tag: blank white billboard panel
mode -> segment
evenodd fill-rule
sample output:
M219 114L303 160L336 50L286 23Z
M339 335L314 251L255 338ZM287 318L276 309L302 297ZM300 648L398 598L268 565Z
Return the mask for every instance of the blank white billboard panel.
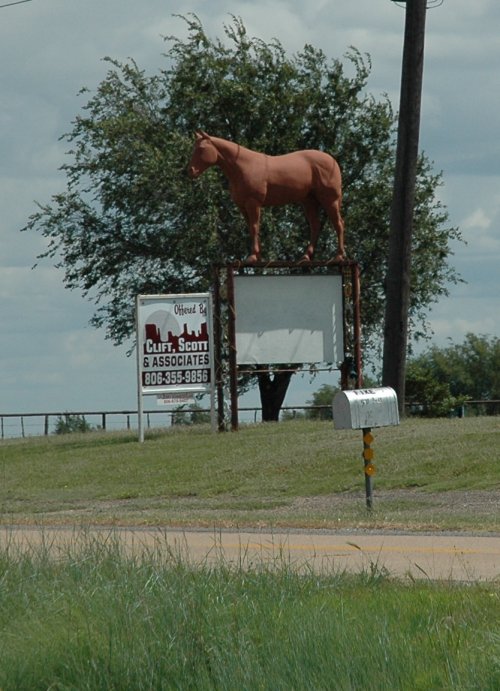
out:
M234 276L237 364L321 363L326 362L336 364L344 359L343 346L343 320L342 277L335 275L297 275L293 276Z

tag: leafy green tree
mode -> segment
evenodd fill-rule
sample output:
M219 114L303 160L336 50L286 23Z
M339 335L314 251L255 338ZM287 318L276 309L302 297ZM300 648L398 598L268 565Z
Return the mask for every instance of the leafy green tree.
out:
M172 417L172 425L180 425L189 426L199 424L210 424L211 420L210 413L206 412L197 404L187 406L183 404L177 407Z
M314 392L311 399L307 401L307 405L316 406L307 410L307 417L310 419L333 420L332 405L333 397L339 390L339 388L328 384L323 384L318 390ZM323 409L317 406L328 406Z
M406 371L406 401L409 413L426 417L443 417L448 416L465 402L466 397L452 396L448 382L438 380L427 363L419 359L409 361Z
M212 282L212 263L246 257L249 246L245 222L228 195L224 178L213 168L194 183L187 178L186 171L197 128L272 155L310 147L332 152L343 168L344 210L348 255L359 262L362 275L362 314L365 352L380 343L384 313L384 281L395 144L393 112L386 96L378 99L366 92L371 68L370 58L351 47L346 56L346 66L339 60L329 60L322 51L307 44L299 54L288 56L280 42L250 38L239 18L224 27L225 39L210 39L196 15L186 17L188 38L169 37L165 64L156 74L148 75L132 60L124 63L108 58L109 71L94 93L81 90L88 100L65 136L70 148L65 166L66 188L31 216L25 229L41 233L49 242L41 258L55 259L63 269L65 286L80 290L97 304L92 324L106 327L108 337L118 344L130 337L134 329L134 295L140 293L205 291ZM427 333L425 315L429 305L447 293L447 284L459 280L448 262L451 241L459 236L458 231L447 226L447 213L435 195L441 179L424 155L420 157L417 187L411 326L414 336ZM288 206L264 211L261 229L263 250L266 258L297 259L306 245L306 225L301 210ZM261 395L283 400L284 377L261 374ZM323 231L316 256L330 258L335 252L335 233Z
M84 415L66 414L63 416L57 416L54 433L58 435L74 433L85 433L93 430L93 427L86 421Z
M410 360L407 371L407 402L421 405L423 414L434 415L446 415L466 400L500 400L500 338L468 333L461 344L452 344L446 348L432 347L419 356ZM488 406L488 413L497 414L500 410L500 405Z
M465 395L474 400L487 400L500 399L500 338L468 333L462 343L452 345L444 350L440 355L436 354L435 358L442 377L449 381L452 393L456 395Z

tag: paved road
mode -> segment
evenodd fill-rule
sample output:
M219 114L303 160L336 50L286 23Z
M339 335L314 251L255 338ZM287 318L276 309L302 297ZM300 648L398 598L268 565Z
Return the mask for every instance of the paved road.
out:
M0 543L34 548L42 542L56 552L64 551L67 545L87 536L97 536L101 539L120 539L128 551L137 553L146 550L169 550L196 563L212 563L222 558L228 563L258 566L263 563L286 563L298 568L312 568L318 571L358 571L385 568L392 576L457 581L500 580L500 536L385 534L337 532L281 531L283 532L156 529L128 528L89 528L82 533L75 529L46 527L42 529L19 527L5 527L0 529Z

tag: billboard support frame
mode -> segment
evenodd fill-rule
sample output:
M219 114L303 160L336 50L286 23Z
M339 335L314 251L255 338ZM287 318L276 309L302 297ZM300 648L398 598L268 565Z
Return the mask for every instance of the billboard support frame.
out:
M215 318L218 327L216 347L221 361L223 332L222 323L222 296L225 292L225 300L227 304L227 321L226 330L228 345L229 388L231 429L235 432L238 428L238 396L237 385L238 373L242 369L237 363L236 332L236 320L234 274L243 275L250 270L253 275L262 275L269 270L286 271L285 275L314 275L319 272L342 276L342 317L344 329L343 358L340 367L342 389L363 387L362 367L360 295L360 272L358 263L352 260L347 260L340 262L331 260L300 262L274 261L250 263L242 261L230 262L214 266ZM224 402L223 371L221 366L216 376L218 384L217 388L218 400L218 430L224 430ZM225 290L220 284L225 280ZM350 308L346 310L346 303L350 303Z

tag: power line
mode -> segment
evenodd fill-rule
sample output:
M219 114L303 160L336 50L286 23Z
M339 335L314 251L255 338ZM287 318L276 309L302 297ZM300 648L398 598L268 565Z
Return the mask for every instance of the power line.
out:
M22 4L28 2L32 1L30 0L16 0L15 2L11 2L6 4L0 5L0 8L2 8L14 5Z

